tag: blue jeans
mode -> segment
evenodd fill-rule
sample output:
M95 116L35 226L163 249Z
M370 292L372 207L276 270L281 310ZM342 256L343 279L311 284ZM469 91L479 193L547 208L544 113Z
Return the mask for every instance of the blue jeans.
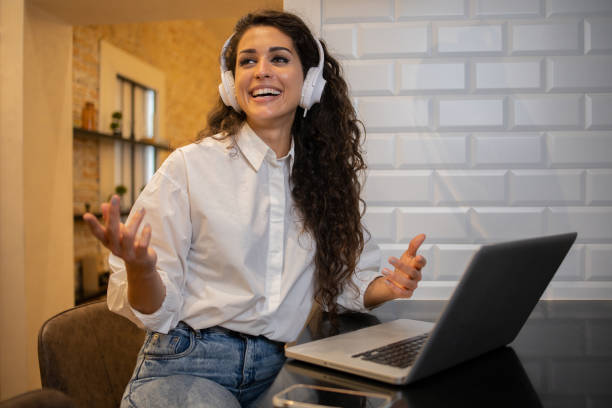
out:
M135 370L123 396L121 407L207 407L211 408L256 407L258 398L272 383L285 361L283 344L271 341L261 336L256 337L235 332L219 327L196 330L181 322L167 334L148 332L137 359Z

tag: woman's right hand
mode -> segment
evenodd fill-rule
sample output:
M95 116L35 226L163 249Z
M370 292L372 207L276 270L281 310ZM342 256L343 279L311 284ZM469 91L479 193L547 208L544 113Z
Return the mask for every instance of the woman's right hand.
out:
M114 195L108 203L102 203L101 208L104 225L99 222L96 216L90 213L83 214L83 218L89 226L94 236L115 255L124 260L128 273L150 273L155 271L157 256L153 248L149 247L151 236L151 228L148 224L143 227L140 237L136 234L145 214L144 207L134 213L126 224L120 222L120 201L118 196Z

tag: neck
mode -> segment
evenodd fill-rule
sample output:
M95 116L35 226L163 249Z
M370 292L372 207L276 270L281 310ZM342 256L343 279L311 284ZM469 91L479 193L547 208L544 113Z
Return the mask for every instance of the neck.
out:
M277 124L264 124L252 122L247 117L247 122L251 128L257 135L261 139L275 152L277 159L286 156L289 152L291 145L291 127L292 123L286 123L280 126Z

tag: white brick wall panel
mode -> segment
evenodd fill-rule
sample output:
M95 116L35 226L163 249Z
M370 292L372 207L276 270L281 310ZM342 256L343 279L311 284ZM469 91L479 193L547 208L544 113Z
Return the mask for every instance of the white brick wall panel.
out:
M545 371L545 367L546 361L542 359L532 358L524 358L520 361L534 389L537 391L546 390L545 385L547 381L544 375ZM519 332L519 338L521 336Z
M434 194L434 198L437 205L503 205L506 201L506 171L498 170L481 171L477 170L440 170L435 172Z
M490 17L494 16L499 17L539 16L541 13L541 7L540 0L514 0L510 1L506 0L472 0L475 15L481 17Z
M464 208L458 207L454 208L430 207L414 207L410 208L400 208L398 211L398 241L408 243L412 238L420 233L425 233L429 243L446 242L466 242L469 236L468 213L468 208Z
M612 132L596 131L591 131L587 132L549 132L546 139L547 149L551 166L582 166L586 167L601 166L612 166Z
M573 245L555 274L554 279L556 281L578 281L584 279L584 263L585 265L584 256L585 252L584 245Z
M459 279L462 275L474 254L479 249L480 245L474 245L466 244L462 245L444 244L435 245L434 253L435 261L435 275L437 280L449 280L454 281Z
M547 66L547 78L549 90L553 91L572 90L581 91L585 89L592 90L599 92L603 90L612 90L612 56L592 55L593 56L571 57L550 57Z
M395 135L391 134L380 134L370 133L366 135L365 149L366 155L366 160L369 168L376 169L387 169L395 167L395 158L396 154L395 141Z
M581 356L573 359L567 358L560 358L550 359L548 367L552 373L548 386L549 393L564 396L558 406L566 404L573 407L585 406L590 407L606 407L609 403L610 393L609 374L612 370L612 359L597 357L586 358ZM552 334L547 337L550 344L568 343L567 335L563 336L563 342L551 342L550 339L554 339L556 335ZM600 404L594 401L599 397ZM583 347L580 351L584 354ZM589 397L585 402L585 396ZM574 398L573 402L570 398Z
M439 102L439 124L440 128L466 128L471 127L476 128L480 127L493 128L502 128L504 125L504 100L501 98L485 98L481 99L441 99Z
M362 97L357 99L359 116L364 123L368 131L397 131L415 129L423 129L428 127L430 122L429 113L429 100L425 98L413 97Z
M609 340L612 336L612 325L608 319L589 319L587 322L587 329L586 333L587 343L587 354L590 355L605 357L612 357L612 344ZM605 407L606 400L604 396L601 401L600 407Z
M381 205L427 205L432 203L432 197L433 171L423 170L410 171L404 170L371 170L368 175L364 190L364 198L368 204Z
M578 231L578 236L577 240L581 241L600 240L612 240L612 207L550 207L548 213L548 233L553 234L574 231Z
M409 19L436 18L454 18L466 16L466 7L465 0L397 0L396 4L396 17L401 20Z
M526 357L556 357L566 359L573 356L575 357L584 355L585 346L584 325L582 321L578 320L543 319L534 321L527 321L513 345ZM553 340L561 337L564 341L555 341ZM555 362L558 359L550 359Z
M380 244L381 254L381 260L380 269L386 268L393 269L393 266L388 261L389 257L393 256L399 258L408 248L408 244ZM418 253L426 259L426 265L422 270L422 281L431 281L436 279L434 272L434 245L424 244L419 249Z
M343 64L345 78L349 84L351 94L356 96L365 95L392 95L394 92L395 82L394 65L394 61L344 61Z
M587 205L612 205L612 170L608 169L595 169L593 170L587 170L586 181L586 201Z
M394 12L393 7L393 0L322 0L322 18L324 23L328 23L348 21L392 21Z
M510 203L514 205L576 205L584 203L584 172L581 170L512 170L509 177Z
M586 259L585 263L586 273L586 279L592 281L607 281L612 280L612 245L602 244L586 245Z
M325 25L322 29L322 36L331 53L336 57L354 58L357 56L356 51L356 40L357 30L355 25L349 24L340 24L336 25Z
M363 221L366 227L374 239L379 243L391 243L396 241L396 215L395 210L391 208L368 206Z
M543 234L545 217L543 208L520 208L498 207L479 207L473 208L470 214L470 220L474 238L478 241L482 241L491 242L535 237Z
M543 60L520 61L514 62L510 60L505 60L497 62L474 62L475 82L476 90L536 90L542 88L543 83L542 78Z
M544 129L583 128L583 97L580 95L572 95L544 95L530 96L524 95L511 97L512 104L514 115L514 120L512 125L516 128L539 128Z
M543 135L536 133L513 134L507 133L502 133L498 134L476 134L472 136L473 164L478 167L502 166L507 167L526 166L541 167L543 163Z
M457 91L466 89L466 74L465 63L451 63L447 62L441 63L436 63L422 62L422 60L411 60L399 62L400 80L400 92L431 91Z
M439 53L459 53L482 54L488 53L499 54L504 51L503 30L501 25L478 25L466 26L468 25L454 26L437 26L437 36L438 40L437 49Z
M571 20L569 21L549 21L544 24L527 22L528 23L511 23L510 28L510 51L514 54L533 54L542 55L564 53L578 53L582 51L582 35L581 24L579 20Z
M591 94L586 96L585 121L588 129L601 129L612 128L612 94Z
M592 16L606 14L612 14L612 3L608 0L546 0L546 12L548 16L567 15L590 15Z
M408 55L423 56L429 54L429 25L426 23L396 23L394 24L360 24L358 30L358 51L360 56L364 58L381 57L399 57Z
M385 267L389 256L400 256L413 236L424 231L429 236L421 252L429 260L422 277L432 285L437 281L458 280L479 244L577 230L579 243L573 246L554 278L557 285L600 285L612 282L612 0L321 0L322 35L332 54L340 57L356 109L368 132L364 148L370 170L363 192L368 205L364 221L381 247ZM562 386L546 380L556 376L549 366L542 381L544 388ZM585 352L580 342L578 354Z
M585 51L588 53L608 53L612 51L612 18L590 18L585 20Z
M425 134L403 134L397 136L397 143L398 166L402 168L429 168L452 167L465 167L467 160L467 134L448 134L429 133Z

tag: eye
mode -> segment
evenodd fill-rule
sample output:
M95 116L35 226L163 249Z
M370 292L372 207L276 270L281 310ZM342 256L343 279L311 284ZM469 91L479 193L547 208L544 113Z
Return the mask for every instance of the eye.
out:
M290 61L289 60L288 58L283 56L277 55L272 58L272 61L273 63L286 64Z
M256 63L256 61L254 58L250 57L245 57L239 60L239 65L242 66L243 66Z

